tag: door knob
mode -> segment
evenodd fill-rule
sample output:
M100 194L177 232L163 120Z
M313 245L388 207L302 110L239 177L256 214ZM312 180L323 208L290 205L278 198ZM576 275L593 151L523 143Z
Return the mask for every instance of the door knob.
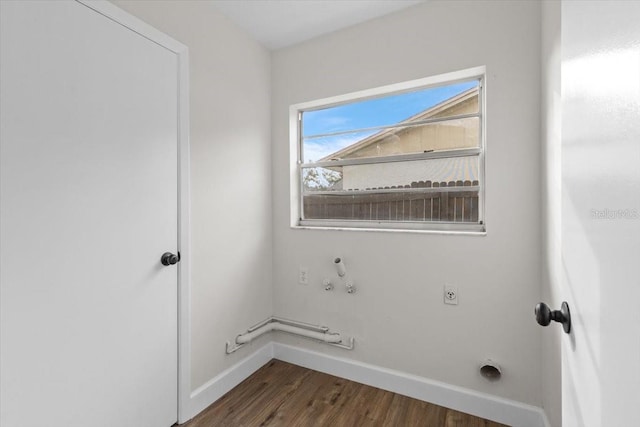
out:
M180 254L179 251L177 255L173 254L170 252L165 252L161 257L161 263L166 266L173 265L180 261Z
M536 317L537 323L543 326L548 326L552 320L561 323L565 332L570 334L571 326L571 320L569 307L566 301L561 304L561 310L551 310L547 304L541 302L536 305L534 312Z

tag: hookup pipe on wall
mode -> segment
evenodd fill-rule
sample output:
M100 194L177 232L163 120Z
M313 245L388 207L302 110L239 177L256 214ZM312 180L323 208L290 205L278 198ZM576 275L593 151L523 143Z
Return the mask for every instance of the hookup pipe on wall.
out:
M278 318L270 318L249 329L248 332L241 334L237 336L233 345L229 342L227 342L226 350L227 354L233 353L238 349L262 335L271 331L280 331L312 339L343 348L348 349L353 349L354 343L354 338L350 338L348 345L342 344L342 336L338 333L332 332L326 327L313 327L307 324L289 320L282 320ZM301 326L296 326L297 322Z
M273 330L287 332L330 343L339 343L342 339L340 333L325 333L317 332L289 325L283 324L277 321L274 321L266 324L254 331L244 334L238 335L236 338L236 344L245 344L262 335Z

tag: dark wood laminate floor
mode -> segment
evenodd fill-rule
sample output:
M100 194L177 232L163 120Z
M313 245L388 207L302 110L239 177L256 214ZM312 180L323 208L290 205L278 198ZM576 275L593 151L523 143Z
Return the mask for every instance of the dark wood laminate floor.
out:
M397 394L304 368L274 359L260 369L193 419L180 427L247 426L334 426L338 427L369 426L402 427L407 426L443 427L499 427L504 425Z

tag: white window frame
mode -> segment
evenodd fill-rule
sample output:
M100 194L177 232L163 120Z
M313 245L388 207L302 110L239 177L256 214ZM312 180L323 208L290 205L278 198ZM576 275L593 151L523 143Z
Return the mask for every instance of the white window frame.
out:
M465 234L486 234L485 201L486 187L485 182L486 130L486 66L472 68L351 93L292 105L289 112L290 148L290 227L298 229L310 229L386 231L430 232ZM374 98L467 81L479 79L479 113L480 139L478 148L461 149L380 157L337 160L324 162L303 163L302 130L301 118L303 112L327 108ZM477 155L479 163L478 223L468 223L436 221L431 222L371 221L316 219L303 221L302 168L315 167L381 163L395 161L418 160Z

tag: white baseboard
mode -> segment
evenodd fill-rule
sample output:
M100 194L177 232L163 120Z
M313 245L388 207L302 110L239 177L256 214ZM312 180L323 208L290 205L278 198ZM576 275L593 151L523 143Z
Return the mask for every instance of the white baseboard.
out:
M274 358L311 369L400 394L512 426L517 427L546 427L546 417L541 408L452 385L344 358L340 358L278 343L273 343Z
M240 361L215 377L191 393L190 409L191 419L205 409L256 371L274 358L273 343L269 342L255 352Z
M273 358L318 371L400 394L515 427L550 427L545 412L540 408L515 401L425 378L352 360L328 355L279 343L270 342L215 377L192 393L190 406L192 418L213 403Z

